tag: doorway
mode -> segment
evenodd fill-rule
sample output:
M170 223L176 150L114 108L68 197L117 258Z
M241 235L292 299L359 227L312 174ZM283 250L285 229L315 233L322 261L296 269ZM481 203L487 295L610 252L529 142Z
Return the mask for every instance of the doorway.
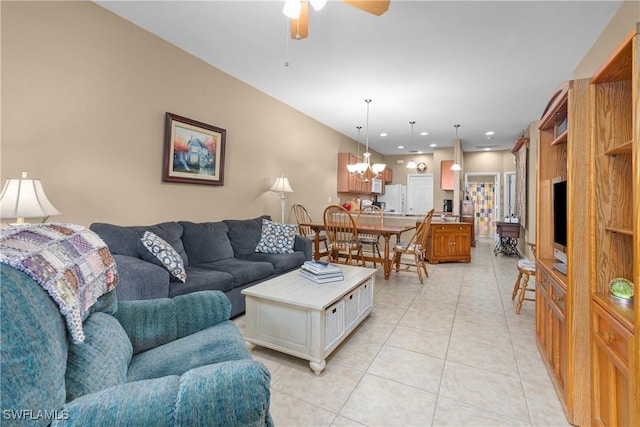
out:
M407 213L412 214L417 214L421 215L425 214L433 208L433 199L434 179L433 174L407 174Z
M476 236L483 237L494 237L496 230L495 223L500 217L500 206L499 202L500 198L500 173L467 173L465 176L465 199L470 200L474 202L474 225Z

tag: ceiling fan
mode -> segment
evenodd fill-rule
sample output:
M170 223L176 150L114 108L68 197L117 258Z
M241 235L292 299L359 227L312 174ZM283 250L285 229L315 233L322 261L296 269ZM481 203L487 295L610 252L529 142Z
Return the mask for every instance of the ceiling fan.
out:
M323 8L328 0L285 0L285 4L283 13L291 19L291 38L297 40L306 38L308 35L308 25L309 3L313 6L315 10L319 10ZM342 2L369 13L379 16L385 13L389 7L390 0L339 0Z

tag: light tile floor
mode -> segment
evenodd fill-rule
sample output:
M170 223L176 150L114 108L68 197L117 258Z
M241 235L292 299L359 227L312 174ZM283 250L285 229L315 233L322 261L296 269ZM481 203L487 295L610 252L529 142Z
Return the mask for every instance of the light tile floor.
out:
M516 276L517 258L493 255L493 241L481 238L472 253L472 263L448 263L428 266L430 276L421 286L415 273L393 273L389 281L384 281L380 266L376 277L375 310L328 358L326 370L320 375L313 374L306 361L260 347L253 348L253 356L267 365L271 373L271 413L277 426L569 426L535 344L534 303L525 301L519 315L515 315L515 304L510 298ZM234 320L243 331L245 321L242 315Z

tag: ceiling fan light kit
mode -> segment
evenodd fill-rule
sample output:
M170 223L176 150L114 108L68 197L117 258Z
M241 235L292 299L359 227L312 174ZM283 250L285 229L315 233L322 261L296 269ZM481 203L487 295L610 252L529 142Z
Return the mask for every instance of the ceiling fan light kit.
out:
M309 2L316 11L321 10L326 4L328 0L286 0L283 9L283 14L290 18L290 28L291 38L296 40L305 39L308 35L308 9ZM340 0L344 3L356 8L372 14L378 16L382 15L388 10L389 6L390 0Z

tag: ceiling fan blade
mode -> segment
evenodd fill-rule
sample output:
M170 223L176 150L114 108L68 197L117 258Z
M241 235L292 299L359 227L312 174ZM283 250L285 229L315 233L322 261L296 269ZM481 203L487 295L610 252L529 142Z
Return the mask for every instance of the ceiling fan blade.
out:
M390 0L340 0L349 5L372 14L379 16L385 13L389 8Z
M309 1L302 1L301 4L300 14L298 19L291 19L290 26L291 38L297 40L306 38L308 35L308 25L309 5Z

